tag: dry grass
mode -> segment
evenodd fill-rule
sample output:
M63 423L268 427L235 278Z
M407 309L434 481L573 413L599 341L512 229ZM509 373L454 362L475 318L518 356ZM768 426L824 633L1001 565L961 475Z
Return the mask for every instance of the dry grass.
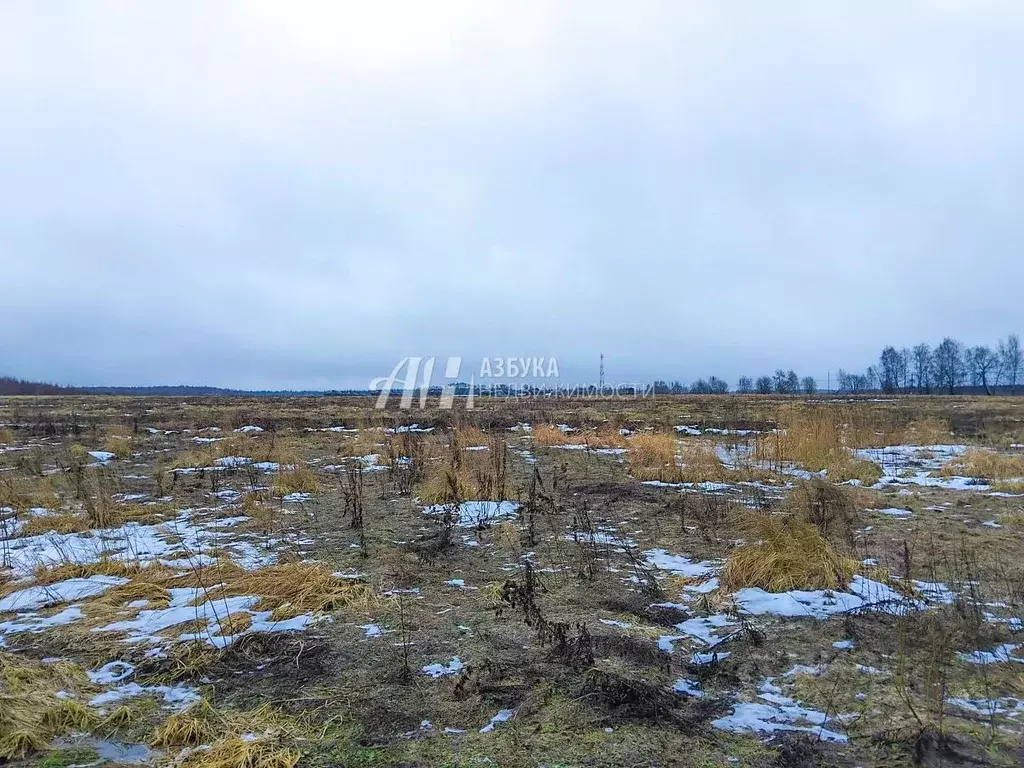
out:
M721 578L723 590L731 592L744 587L759 587L770 592L781 592L796 589L839 589L848 584L857 566L857 561L844 557L837 553L830 542L814 524L795 516L779 517L753 513L746 516L743 526L752 543L744 545L727 559Z
M790 463L814 472L826 471L831 481L840 482L855 479L866 485L874 484L881 476L881 468L872 462L854 458L852 449L878 443L878 432L874 425L863 421L854 423L848 410L822 407L810 410L788 409L780 417L781 429L773 433L757 436L754 452L756 462L777 470Z
M948 421L942 419L930 418L910 422L903 430L901 443L911 445L938 445L948 443L952 435Z
M559 429L555 426L546 424L542 424L534 426L529 434L532 436L534 445L543 446L554 446L576 444L582 444L579 433L566 433Z
M282 496L297 492L314 492L318 489L314 473L306 467L293 465L294 469L281 469L275 475L273 486L275 495Z
M112 435L107 438L103 449L113 454L119 459L126 459L132 457L132 441L130 437L117 435Z
M92 711L76 701L62 700L57 697L57 691L78 692L89 690L90 684L85 674L77 665L63 661L45 665L0 650L0 760L21 759L35 752L45 750L53 738L70 730L86 729L94 725L98 719Z
M942 476L952 476L957 475L991 480L1024 482L1024 456L1001 454L986 450L971 450L958 457L953 458L944 464L940 471Z
M449 504L469 500L505 500L507 490L506 445L501 439L492 439L488 445L488 449L467 451L459 441L459 433L454 431L446 456L442 459L428 462L422 467L423 479L419 485L417 494L421 502L427 504Z
M247 712L218 712L204 698L183 711L168 718L154 733L150 742L152 746L163 748L186 747L176 764L198 768L294 768L300 759L301 753L291 746L297 730L296 725L266 706ZM210 745L203 749L193 749L201 745Z
M692 482L723 481L727 479L727 471L715 452L713 445L703 442L696 443L682 442L680 449L682 463L678 476L681 482Z
M640 481L657 480L668 482L676 482L679 478L679 469L676 463L677 441L673 435L665 433L638 434L629 440L628 457L630 473Z
M321 612L355 604L367 606L373 602L373 590L367 585L334 576L331 568L315 563L288 563L271 566L257 571L223 569L216 574L207 574L208 583L217 585L206 590L201 602L230 596L251 595L261 597L256 609L275 611L275 618L284 618L277 613L285 610L292 615Z
M78 533L91 529L90 521L83 513L69 513L53 515L33 515L24 521L18 535L25 537L42 535L52 532L60 534Z
M186 709L167 718L154 732L150 742L152 747L184 747L210 743L217 735L220 723L219 715L209 702L204 698L187 707Z
M37 568L34 573L34 577L37 584L46 585L73 578L87 578L94 575L105 575L132 578L142 573L149 568L162 568L158 565L150 566L134 562L129 562L104 558L96 562L79 564L69 563L54 566Z

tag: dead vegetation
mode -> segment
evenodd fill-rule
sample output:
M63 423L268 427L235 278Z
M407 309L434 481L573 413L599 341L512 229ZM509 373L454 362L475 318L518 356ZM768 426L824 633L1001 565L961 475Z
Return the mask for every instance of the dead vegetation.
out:
M198 534L189 544L134 560L131 547L86 563L57 563L22 578L0 568L0 598L22 588L106 575L130 580L73 603L82 618L48 630L4 635L13 658L34 670L0 678L0 751L13 758L49 749L55 736L77 731L156 746L170 764L219 767L316 765L648 765L682 754L692 764L773 765L793 757L809 764L908 764L919 750L954 748L1001 765L1019 728L1011 719L951 703L1022 700L1015 663L972 664L959 655L1017 643L1010 618L1021 615L1020 501L922 484L871 489L837 484L849 478L871 486L881 470L852 451L871 446L971 443L973 450L947 465L942 474L982 478L1001 489L1019 477L1011 404L958 402L827 403L735 398L683 399L526 409L520 404L487 402L477 414L425 412L381 415L349 399L205 403L75 401L23 424L81 424L79 432L48 438L43 427L20 426L10 437L32 449L0 455L0 507L21 526L15 538L107 535L122 525L174 522L186 508ZM868 612L822 620L747 615L730 595L738 589L844 591L858 572L929 606L908 616ZM798 743L776 733L729 733L711 725L739 703L775 704L761 696L768 675L795 704L825 712L850 740L839 750L812 735ZM164 709L158 695L144 695L98 712L87 700L110 687L81 676L118 658L136 666L126 683L200 686L204 699L181 713ZM126 642L126 632L93 630L173 607L182 621L152 634L158 645ZM473 500L515 500L519 513L475 526L458 527L457 503ZM53 618L73 604L57 602L26 613L0 615L0 623ZM81 663L74 679L49 679L54 666L35 660L60 656ZM457 658L463 666L435 679L420 670ZM99 467L87 452L100 447L117 456ZM964 539L977 555L970 566L955 552ZM303 616L293 630L272 633L266 627ZM664 550L667 566L654 567L651 550ZM422 514L430 503L445 506L449 514ZM700 696L673 689L684 677ZM228 432L257 423L265 432ZM359 432L325 430L340 423Z

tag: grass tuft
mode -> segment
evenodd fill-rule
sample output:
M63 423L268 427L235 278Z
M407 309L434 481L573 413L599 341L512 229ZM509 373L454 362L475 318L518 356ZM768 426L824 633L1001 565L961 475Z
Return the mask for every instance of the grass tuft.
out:
M798 517L775 517L765 514L753 513L746 516L744 527L749 537L755 541L741 547L727 559L721 578L723 588L730 592L745 587L759 587L770 592L782 592L797 589L837 589L847 586L856 569L858 563L837 553L830 542L814 524Z

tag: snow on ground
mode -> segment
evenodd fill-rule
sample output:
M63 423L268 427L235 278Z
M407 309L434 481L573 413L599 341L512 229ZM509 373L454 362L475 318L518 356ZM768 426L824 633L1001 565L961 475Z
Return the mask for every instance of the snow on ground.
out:
M184 510L173 520L153 525L146 525L130 522L116 528L96 529L81 533L60 534L54 533L11 539L6 543L11 568L16 576L28 577L39 566L49 567L69 563L79 564L94 563L106 558L119 561L144 563L156 560L174 567L187 568L205 560L204 552L215 547L223 547L237 564L252 569L276 562L276 553L259 549L248 541L233 539L229 532L209 530L217 524L194 522L192 510Z
M219 649L228 646L240 636L254 632L299 631L315 621L316 617L305 615L271 622L272 611L257 611L253 608L262 599L258 596L236 596L207 599L206 591L201 588L179 588L170 590L171 600L167 608L140 610L135 618L116 621L93 630L95 632L117 632L126 634L125 642L160 645L169 640L159 634L179 625L206 622L205 632L181 633L172 642L202 641ZM222 626L230 617L241 614L249 615L252 621L245 629L229 634L223 634Z
M825 619L834 614L849 613L864 611L877 611L898 615L915 610L921 610L926 606L922 601L906 598L886 585L855 574L846 592L821 590L795 590L778 593L770 593L758 588L744 588L734 593L733 598L741 611L753 615L773 615L783 617L809 617Z
M436 678L458 674L465 666L457 655L448 664L438 663L427 665L421 668L422 673L431 677Z
M651 549L643 552L647 559L644 565L650 568L667 571L675 575L691 578L699 578L714 574L717 570L717 566L713 563L707 561L696 563L681 555L672 555L662 549Z
M515 517L519 509L519 503L508 501L464 501L455 510L458 516L457 525L461 527L475 527L485 525L490 522L496 520ZM424 514L440 516L452 510L451 506L438 504L428 506L423 510Z
M73 578L43 586L32 586L11 593L0 600L0 613L33 611L42 608L83 599L101 594L111 588L128 583L129 579L113 576L95 575L87 578Z

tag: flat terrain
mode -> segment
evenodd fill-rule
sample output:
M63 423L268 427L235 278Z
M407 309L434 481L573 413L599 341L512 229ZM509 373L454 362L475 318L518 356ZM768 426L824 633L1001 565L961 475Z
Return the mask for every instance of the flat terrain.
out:
M104 763L273 768L294 766L764 766L1021 765L1024 750L1024 417L1018 399L949 397L872 398L668 397L609 400L478 400L474 410L375 410L373 398L118 398L98 396L0 399L0 761L55 767Z

